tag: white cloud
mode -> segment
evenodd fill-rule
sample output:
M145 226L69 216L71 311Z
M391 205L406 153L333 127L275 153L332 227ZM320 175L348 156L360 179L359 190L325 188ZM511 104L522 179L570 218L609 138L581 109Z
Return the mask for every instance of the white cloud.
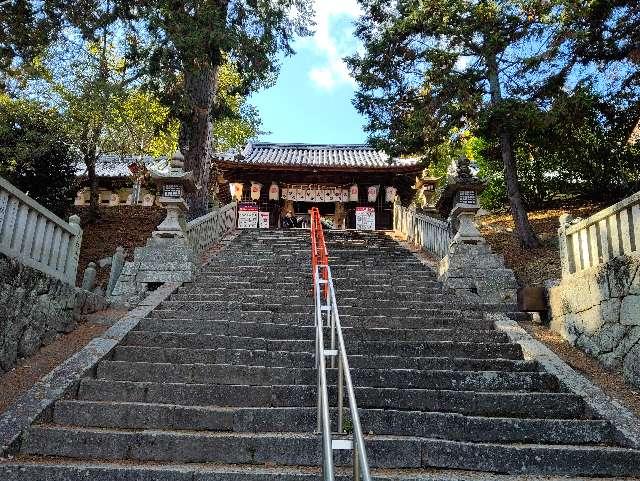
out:
M353 86L354 80L350 75L347 67L342 58L352 53L357 49L358 44L353 35L353 28L344 28L337 34L332 29L333 24L338 20L346 20L350 22L361 15L361 10L356 0L315 0L316 24L315 35L302 43L303 48L310 48L325 58L323 63L312 68L309 72L309 77L316 86L325 90L331 90L340 85L348 84Z

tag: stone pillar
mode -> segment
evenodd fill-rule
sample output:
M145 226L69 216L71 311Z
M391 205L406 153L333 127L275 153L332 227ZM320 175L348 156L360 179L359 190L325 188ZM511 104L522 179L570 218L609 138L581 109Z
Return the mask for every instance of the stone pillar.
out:
M346 212L345 207L343 202L336 202L335 205L334 224L336 229L344 229L346 224Z
M75 214L69 217L69 223L75 230L75 234L71 242L72 242L69 248L69 253L67 257L67 262L65 270L67 277L67 282L71 285L76 286L76 279L82 241L83 232L80 226L81 218Z
M97 273L96 269L96 265L94 262L90 262L84 272L83 276L82 285L82 289L88 291L92 291L93 287L94 287Z
M111 295L124 266L125 261L125 257L124 248L119 246L116 251L112 257L110 275L107 287L106 295L109 296Z
M566 231L573 221L573 217L569 214L564 214L559 217L559 222L560 226L558 232L559 253L561 262L562 276L564 278L570 275L572 271L573 253L572 245L571 247L567 241Z

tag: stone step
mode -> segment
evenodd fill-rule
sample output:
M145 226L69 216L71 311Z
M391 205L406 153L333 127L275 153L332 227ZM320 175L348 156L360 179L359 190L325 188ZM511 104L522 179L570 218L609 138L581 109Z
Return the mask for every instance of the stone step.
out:
M312 272L299 274L296 271L293 275L290 268L287 272L284 268L282 273L275 272L269 268L268 274L258 275L241 275L234 273L212 273L204 272L199 275L196 282L201 283L213 283L217 282L221 284L247 282L258 287L263 286L266 288L271 285L298 283L312 283Z
M0 479L5 481L174 481L317 481L320 477L319 468L295 466L271 466L208 464L197 464L154 463L148 462L126 463L64 459L20 457L14 461L0 461ZM522 475L500 475L457 470L430 469L426 470L380 470L372 469L372 481L523 481ZM610 481L610 478L551 476L536 476L535 481ZM351 469L337 467L336 481L350 481L352 477Z
M314 316L314 311L312 306L303 306L299 307L299 312L276 312L261 308L261 305L254 305L252 310L226 310L222 309L210 310L205 309L198 311L187 311L171 309L162 309L158 308L151 312L148 318L161 319L224 320L240 322L247 321L252 322L261 321L271 323L285 323L301 325L307 325Z
M226 292L208 292L202 291L196 292L192 292L181 290L177 294L173 294L169 300L179 302L206 301L241 301L251 303L262 302L271 303L279 301L297 305L308 305L313 306L314 301L311 296L305 295L292 295L283 290L276 292L259 290L248 292L241 290L235 290L231 289Z
M190 383L198 384L235 385L312 385L317 382L317 374L313 368L271 367L221 364L180 364L113 361L103 361L98 366L96 379L107 379L120 381ZM555 376L539 372L473 371L430 371L386 369L351 369L351 373L354 385L358 386L395 388L404 389L436 389L440 390L528 392L556 392L561 388ZM335 369L328 369L328 383L336 384L337 374Z
M359 408L414 410L434 412L450 412L468 415L560 419L587 418L583 400L579 396L568 393L481 392L361 387L355 386L355 392ZM78 399L90 401L108 401L177 404L197 406L276 407L315 407L317 402L316 386L295 385L265 386L162 383L82 379L78 393ZM332 400L336 398L335 388L330 387L329 392Z
M304 297L313 300L310 294L311 284L303 290L299 287L294 291L303 291L295 295L290 286L274 286L268 289L253 287L244 288L230 287L224 285L208 286L195 283L179 289L179 294L212 295L216 296L220 295L224 296L223 299L229 296L237 296L241 299L244 295L259 294L257 295L275 296L284 299L289 295Z
M197 312L233 312L256 311L267 311L277 313L299 313L304 314L313 311L313 305L310 301L300 305L288 303L286 298L281 298L277 303L254 302L250 303L243 300L218 300L196 301L179 301L171 300L165 301L159 306L159 310L164 311L172 311L184 313Z
M198 333L221 335L255 337L279 339L305 339L309 340L315 338L315 325L301 325L279 324L264 322L243 322L204 320L177 320L151 319L147 318L141 320L136 329L144 331ZM509 342L508 334L494 330L436 329L417 329L365 328L347 326L343 328L344 339L355 340L419 341L452 341L504 343ZM325 329L326 335L330 335L329 329Z
M123 431L111 429L77 428L41 425L33 427L23 443L22 453L32 455L59 456L80 459L163 461L192 463L271 464L316 466L320 463L321 443L320 437L314 434L292 433L235 433L143 431ZM496 444L463 442L424 438L389 436L366 436L366 443L370 466L389 468L412 468L435 467L477 469L510 473L527 473L585 475L640 475L640 451L614 447L534 444ZM345 466L351 465L350 451L335 451L334 464Z
M316 363L312 352L300 352L232 349L203 349L125 346L117 346L113 355L113 360L118 361L185 364L193 363L255 365L277 367L314 367ZM486 371L503 371L522 372L539 370L538 364L532 361L497 359L481 359L438 357L407 357L372 355L348 355L351 368L387 368L392 367L398 369Z
M314 432L317 422L317 409L310 408L222 408L156 404L73 401L61 401L55 404L53 422L60 425L104 428L225 431L236 432ZM452 413L431 413L427 412L361 409L360 416L363 432L379 435L401 435L476 442L538 442L548 444L611 444L614 437L609 422L596 420L497 418L468 416ZM332 409L330 415L335 424L337 417L337 409Z
M484 319L468 319L464 317L464 313L453 317L431 317L427 318L421 317L374 316L351 316L341 315L340 317L342 326L346 328L350 326L365 328L382 328L423 329L427 328L434 329L457 329L480 330L491 330L495 327L493 321Z
M291 291L281 290L272 291L259 289L248 292L246 290L230 289L225 292L209 292L202 290L196 292L182 291L171 296L169 302L209 302L221 304L227 303L232 305L239 302L248 303L282 304L305 305L314 305L314 299L309 295L292 295ZM371 310L381 307L399 305L403 307L441 309L451 305L450 297L440 293L416 296L414 297L405 295L401 298L391 294L381 292L367 297L362 296L357 291L351 293L339 292L337 298L339 307L367 307Z
M238 289L252 288L261 287L261 285L252 283L250 280L233 280L229 281L219 280L198 279L194 285L196 288L205 289L209 289L217 287L224 287ZM289 289L294 291L299 290L303 291L312 286L311 279L307 282L277 282L269 285L269 288L274 287L281 289Z
M455 324L459 324L461 328L473 328L470 321L480 324L482 329L493 329L493 322L477 316L474 312L426 310L419 312L398 312L394 314L378 314L359 309L357 313L348 313L340 312L340 317L343 326L356 325L360 327L399 327L411 329L416 328L455 328ZM189 310L160 308L155 309L148 317L159 319L190 319L213 320L246 321L253 322L258 321L299 325L309 325L310 319L314 319L314 308L310 306L297 306L295 313L291 307L284 309L288 312L270 310L259 303L250 306L246 304L242 310L220 308L212 309ZM340 311L349 310L345 308Z
M380 341L362 341L351 339L346 339L347 351L349 355L364 354L390 355L408 357L472 357L478 359L522 359L522 351L520 345L509 343L441 341L394 341L390 342ZM268 339L252 337L226 336L206 334L142 331L132 331L126 337L122 345L132 345L203 349L220 348L269 350L270 351L294 351L313 352L315 340L289 339Z

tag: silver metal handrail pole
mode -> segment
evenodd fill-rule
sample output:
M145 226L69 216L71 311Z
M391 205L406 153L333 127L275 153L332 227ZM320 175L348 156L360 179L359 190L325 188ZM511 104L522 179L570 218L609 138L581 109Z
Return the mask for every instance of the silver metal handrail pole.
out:
M316 266L315 307L316 329L316 356L318 371L318 382L319 402L318 407L319 429L322 435L323 465L323 477L324 481L334 481L333 450L330 423L328 394L326 374L326 363L324 351L323 324L322 314L321 287L323 283L320 279L320 266Z
M329 303L333 312L333 321L336 327L336 333L338 344L338 352L342 365L344 376L344 382L346 386L347 396L352 419L353 429L354 447L353 451L354 457L354 475L358 473L362 477L363 481L371 481L369 467L361 425L348 361L346 353L346 348L337 307L337 302L330 268L327 265L327 273L329 292ZM359 461L356 465L356 459Z

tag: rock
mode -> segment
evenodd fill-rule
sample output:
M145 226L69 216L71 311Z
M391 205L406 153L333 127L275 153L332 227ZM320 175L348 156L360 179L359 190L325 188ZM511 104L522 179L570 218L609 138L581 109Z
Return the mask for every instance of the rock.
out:
M640 387L640 343L638 343L633 347L631 348L625 358L624 363L622 367L624 376L627 381L633 384L638 387Z
M37 329L35 325L30 325L23 333L21 338L18 344L18 356L23 357L27 357L33 355L37 351L41 344L43 331L41 329Z
M112 262L112 258L110 257L106 257L101 259L98 261L98 266L101 268L103 268L111 266Z
M625 325L640 325L640 296L631 295L624 298L622 302L620 313L620 322Z

